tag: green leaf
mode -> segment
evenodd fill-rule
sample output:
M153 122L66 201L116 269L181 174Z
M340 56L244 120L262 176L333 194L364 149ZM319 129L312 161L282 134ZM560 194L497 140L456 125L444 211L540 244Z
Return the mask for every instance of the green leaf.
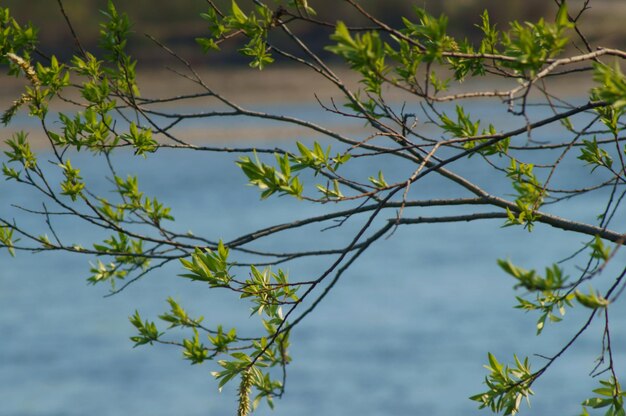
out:
M247 17L240 8L237 3L233 0L232 0L231 7L232 13L235 19L240 23L245 23L248 19Z
M206 247L203 251L197 247L191 257L192 261L181 259L180 261L183 267L191 273L180 274L179 276L196 280L207 282L212 287L227 287L232 279L230 272L231 265L229 264L228 257L229 252L220 240L216 252Z
M32 152L29 141L27 140L28 134L22 131L16 133L9 139L4 142L9 146L10 150L3 152L9 158L9 162L16 162L22 165L26 170L33 170L37 165L37 159L34 153Z
M524 398L528 400L533 393L530 387L534 379L530 367L527 357L523 362L519 360L517 356L514 356L515 368L501 365L492 353L488 353L489 366L485 366L489 372L485 380L488 390L470 397L471 400L479 402L479 409L488 407L495 413L501 412L505 415L514 415L518 413L521 402Z
M598 62L593 62L594 72L593 80L600 84L591 91L594 98L606 101L616 109L620 110L626 107L626 78L620 68L619 64L616 60L613 66L609 66Z
M575 292L575 297L578 302L582 305L586 307L592 309L605 308L610 304L609 300L604 298L600 294L596 293L591 289L589 294L585 294L577 290Z
M219 45L213 39L209 38L204 38L198 37L196 38L195 39L196 43L200 46L202 50L206 53L210 51L219 51L220 49Z
M381 189L386 188L390 185L385 181L382 171L378 171L378 176L377 178L373 177L369 177L368 180L377 188Z
M9 252L12 257L16 256L15 255L14 243L20 239L13 239L13 229L9 227L5 226L0 226L0 246L4 246Z
M65 179L61 184L61 194L69 196L75 202L81 194L86 185L82 182L82 178L79 174L80 170L73 167L69 159L68 159L63 163L57 165L63 170L63 172Z
M194 328L193 330L194 336L192 339L183 339L183 357L191 362L192 365L200 364L208 358L208 349L201 343L199 339L199 335L198 331Z
M137 330L139 335L130 337L131 341L135 342L135 347L146 344L151 344L159 339L159 337L164 333L159 333L156 326L153 322L146 321L142 321L138 311L135 311L135 314L128 318L130 321Z
M595 137L594 136L593 141L583 140L583 147L581 147L581 153L577 158L584 161L589 165L593 165L592 172L599 167L605 167L611 169L613 161L607 151L599 147Z
M569 20L568 15L568 10L566 2L562 2L557 13L555 21L557 28L573 28L575 24Z
M597 234L594 238L593 242L588 245L592 249L591 258L600 260L605 262L609 260L611 253L611 248L604 245L603 241Z

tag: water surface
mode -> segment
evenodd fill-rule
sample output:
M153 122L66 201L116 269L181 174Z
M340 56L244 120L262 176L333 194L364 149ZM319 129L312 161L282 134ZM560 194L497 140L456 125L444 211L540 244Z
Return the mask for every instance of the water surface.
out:
M513 281L497 268L496 258L509 258L524 266L541 268L581 247L589 238L539 226L531 233L518 228L503 228L501 219L480 223L428 225L401 228L389 238L378 242L358 260L327 298L292 334L293 363L288 367L287 392L273 413L263 404L257 415L468 415L483 414L466 398L483 390L487 350L506 362L512 362L512 353L531 357L536 369L544 362L532 354L553 355L576 331L588 314L584 311L568 313L565 323L549 326L542 337L535 337L535 316L514 309ZM213 291L175 276L182 271L175 265L160 269L114 297L102 298L108 287L86 285L89 258L61 253L20 254L13 260L3 251L0 256L0 415L15 416L217 415L234 414L236 405L233 387L219 393L210 374L217 367L212 363L192 367L182 360L181 351L163 346L132 348L133 329L126 318L137 310L151 320L168 309L164 299L172 295L194 315L204 315L207 324L237 325L243 334L259 330L257 317L248 318L248 309L232 293ZM141 188L172 206L179 229L226 240L260 227L338 209L330 204L320 208L283 198L260 202L256 190L245 186L245 178L234 166L235 156L188 152L161 151L144 160L123 152L115 158L122 173L138 173ZM600 351L602 323L599 319L536 385L532 408L522 414L547 415L576 414L595 382L587 377ZM322 232L318 226L307 229L306 238L294 233L267 242L263 247L340 246L360 222L349 220L339 232ZM1 183L2 213L44 230L39 220L9 207L10 202L36 209L40 203L37 196L11 184ZM96 189L104 190L111 186L100 177L104 166L82 153L71 157ZM570 215L592 221L607 194L566 205ZM83 244L104 235L60 220L56 223L68 240ZM611 308L614 344L624 346L626 322L622 303ZM314 259L288 266L292 276L313 275L323 267ZM434 178L414 186L425 197L447 190ZM388 177L401 176L408 167L382 158L380 167ZM462 172L480 179L490 172L467 165ZM617 348L615 357L621 371L626 357L623 348ZM355 164L355 174L372 175L367 164ZM607 282L618 266L605 271ZM618 217L615 227L622 230L625 222ZM410 215L421 215L426 211L413 210ZM494 182L495 191L506 185ZM569 180L586 181L584 175ZM623 264L623 255L613 262ZM277 143L256 144L270 147Z

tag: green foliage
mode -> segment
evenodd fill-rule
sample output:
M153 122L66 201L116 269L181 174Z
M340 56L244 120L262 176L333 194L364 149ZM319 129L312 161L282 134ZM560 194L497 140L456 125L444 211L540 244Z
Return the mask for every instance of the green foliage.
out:
M326 185L320 184L316 185L317 190L322 193L324 200L333 200L337 201L342 199L344 196L340 189L339 182L335 179L330 183Z
M504 54L516 58L516 61L508 61L502 64L524 74L534 75L547 61L557 55L568 43L567 30L573 27L567 16L567 9L566 2L562 2L554 24L548 23L541 19L536 23L526 22L522 24L512 21L510 31L502 33L501 42Z
M135 123L130 123L130 129L128 134L122 136L122 138L132 145L135 149L135 154L140 155L145 157L146 151L151 153L155 151L157 147L157 143L152 138L152 130L144 128L139 131Z
M234 360L231 361L227 360L221 360L217 363L224 369L221 371L212 372L212 374L219 382L218 387L220 391L227 382L249 369L250 371L259 372L259 370L255 367L251 367L252 359L246 353L234 353L231 355Z
M130 21L127 15L123 13L119 14L112 0L108 0L107 5L107 10L100 12L106 17L106 21L100 25L100 47L109 53L104 57L108 61L116 61L120 56L125 54L124 50L127 44L127 40L131 27Z
M518 413L522 400L525 399L529 402L530 396L534 394L530 387L535 378L530 369L530 365L526 357L522 363L515 355L514 357L516 367L503 366L492 353L488 353L489 364L484 367L489 371L489 375L485 379L485 383L490 390L470 397L470 399L480 403L479 409L488 408L495 413L503 412L503 415L514 415Z
M399 78L406 83L411 84L415 75L420 67L422 56L420 48L405 40L403 40L396 36L392 37L396 45L396 49L390 44L385 43L385 53L395 64L394 69L394 73L401 77Z
M233 0L230 13L221 17L212 6L200 16L209 23L209 31L212 37L196 37L196 41L205 53L220 50L219 44L236 33L242 33L248 41L239 50L240 54L251 58L250 67L261 70L274 61L267 42L268 30L273 24L273 15L267 6L259 4L254 10L247 14L241 9L237 3Z
M191 257L192 261L184 259L180 260L184 268L191 272L179 276L194 280L203 281L209 283L211 287L228 287L232 277L229 272L230 268L228 261L229 251L220 240L216 251L207 248L203 251L197 248Z
M249 180L249 184L256 186L263 191L260 198L265 199L277 192L281 195L290 195L300 199L303 191L303 187L297 175L293 176L288 154L281 156L277 154L275 156L279 170L271 166L261 162L255 152L254 160L247 156L240 157L237 163Z
M150 263L150 259L144 255L143 240L137 239L133 239L126 234L119 232L117 236L114 235L104 240L102 244L93 244L94 249L103 254L109 254L114 256L116 262L122 264L139 267L139 268L146 269Z
M376 94L380 94L384 76L389 71L385 64L385 56L383 43L377 32L366 32L361 35L352 36L347 27L343 22L338 22L334 33L331 37L331 40L335 41L336 45L325 48L335 54L343 58L350 66L354 70L360 73L363 77L361 81L366 87L366 91Z
M13 239L13 229L6 226L0 226L0 245L8 250L11 256L15 256L14 242L18 240Z
M391 69L385 64L386 60L394 61L393 70L410 89L419 91L420 89L415 77L422 63L432 63L447 64L453 72L455 80L463 80L467 76L485 76L485 59L482 55L501 55L514 58L495 62L496 67L500 66L523 76L533 76L551 59L561 52L568 42L567 31L573 27L567 16L567 6L563 3L553 24L541 19L536 23L512 21L508 31L500 31L491 23L487 10L481 15L481 24L476 26L484 33L480 45L476 47L466 40L457 40L447 34L448 19L444 14L437 18L429 14L425 9L415 8L417 23L403 16L404 28L391 35L395 45L382 42L375 31L352 37L344 24L340 22L332 39L338 43L328 49L344 58L350 66L361 74L369 92L379 95L384 81L389 81L386 75ZM435 93L448 90L448 80L441 80L431 71L428 75ZM391 80L395 85L400 82Z
M282 388L282 383L272 378L265 368L286 364L291 360L286 352L289 346L289 332L277 332L284 322L282 306L300 300L296 294L299 286L290 284L286 273L281 270L274 274L269 267L261 270L251 265L249 278L242 282L240 298L249 298L253 304L251 313L262 316L262 323L268 335L254 340L246 349L251 349L251 353L243 352L241 347L232 352L230 346L239 342L234 328L225 334L221 326L207 337L213 347L208 348L201 343L198 331L203 318L191 319L185 310L172 299L168 299L171 311L159 317L170 324L170 328L179 327L192 328L194 336L190 339L184 339L182 344L184 358L196 364L215 357L220 354L229 354L229 358L216 361L223 370L211 372L218 381L219 390L231 380L239 376L244 380L240 386L240 410L256 407L261 399L265 398L270 406L273 406L273 398ZM196 249L190 260L181 259L181 264L191 272L180 276L206 282L212 287L229 287L235 280L228 270L232 267L228 260L229 251L220 241L216 251ZM252 405L248 401L253 387L258 391Z
M32 151L29 143L27 139L27 133L21 131L14 134L11 139L6 140L5 143L9 146L10 150L3 152L8 158L9 162L15 162L21 165L25 170L34 170L37 166L37 160L36 156ZM4 164L4 170L6 178L16 178L20 175L15 171L8 168Z
M18 75L21 71L20 65L8 58L7 54L12 53L22 57L26 60L29 60L37 44L37 29L29 23L22 26L12 17L8 8L0 7L0 63L9 65L9 75Z
M49 66L45 66L38 62L35 68L36 72L36 76L42 88L42 96L43 96L49 99L55 96L57 93L70 84L70 74L65 65L60 63L55 55L51 56Z
M116 90L130 95L134 98L140 94L136 83L136 67L137 61L131 58L126 52L128 37L131 32L131 24L128 16L124 13L119 14L112 0L108 0L106 11L101 11L107 20L100 25L100 40L99 45L104 51L105 62L113 64L103 68L103 72L110 80Z
M457 80L464 80L468 75L475 76L481 76L485 75L485 67L480 60L469 58L448 58L447 61L452 69L454 70L454 78ZM486 53L481 48L480 52L476 51L473 45L466 40L463 40L458 43L458 52L469 55L475 55L478 53ZM433 79L431 81L437 93L440 90L447 90L447 84L445 89L437 87Z
M40 164L26 132L16 132L6 141L4 178L37 191L55 205L27 211L42 218L50 237L0 217L0 245L14 255L16 250L57 250L94 255L87 281L91 284L109 282L113 294L166 263L180 261L183 278L236 293L259 320L256 336L240 337L235 329L209 328L171 297L159 319L168 326L163 332L137 312L129 318L137 333L130 339L137 345L162 344L179 348L184 359L195 365L213 362L218 388L238 378L238 415L248 415L264 398L272 408L274 399L283 395L292 329L322 300L349 266L375 241L388 234L391 225L444 222L507 217L506 225L522 225L530 231L535 224L544 223L594 237L580 252L589 254L576 279L570 279L561 263L551 264L542 274L499 259L498 264L523 292L514 307L537 314L537 336L551 323L563 321L567 308L589 308L591 316L604 312L607 326L601 340L603 354L611 355L608 368L614 376L608 318L623 276L605 293L579 287L596 279L615 253L606 241L623 244L620 233L607 228L622 199L612 194L596 225L544 213L544 205L624 182L623 141L626 82L619 63L602 63L603 54L624 58L624 51L603 48L570 56L568 35L574 34L587 43L561 1L553 23L541 18L535 22L512 22L502 31L485 11L478 21L479 41L453 38L448 32L448 16L436 17L418 7L395 28L364 11L360 3L348 1L369 23L369 27L323 21L305 0L218 4L210 3L200 18L206 23L206 33L195 38L199 51L214 54L231 42L252 68L262 69L278 59L302 64L333 83L343 98L332 97L330 106L318 97L325 111L366 123L367 133L344 134L302 119L248 110L230 101L201 78L189 60L163 44L161 48L185 66L183 77L202 88L198 94L157 99L140 97L136 79L137 61L127 53L133 33L130 19L109 0L99 29L99 51L80 50L66 62L37 48L36 28L18 25L6 8L0 8L0 61L11 75L23 76L25 87L1 117L8 126L22 110L37 121L49 143L51 164ZM342 203L345 210L262 228L225 244L218 236L207 238L169 228L174 218L168 205L141 190L137 176L118 176L113 157L123 147L144 158L164 147L201 150L172 132L189 121L225 114L281 121L338 140L333 148L319 139L309 146L296 141L297 150L262 149L275 157L269 162L254 150L226 147L219 150L240 154L236 164L263 198L288 195L311 204ZM575 341L577 336L534 374L527 359L505 367L490 353L485 392L470 397L482 408L507 415L518 414L523 399L530 400L532 383ZM337 228L348 220L359 221L363 212L369 212L349 245L306 251L264 252L250 245L268 236L305 225L338 221L323 229ZM588 62L596 84L586 105L568 104L549 89L551 79L582 72ZM554 184L553 174L566 157L577 158L603 174L595 187L563 190ZM353 90L304 36L308 24L332 31L326 50L341 59L358 75L361 87ZM68 216L111 235L88 249L65 241L52 220L57 214ZM112 187L105 197L98 195L87 175L72 164L68 155L85 150L107 162ZM465 99L492 99L504 104L520 126L508 127L471 118ZM622 390L613 376L583 402L583 410L608 408L606 415L624 415ZM510 180L514 194L492 193L464 172L463 163L484 163L494 175ZM461 186L463 194L413 199L424 190L411 185L429 173ZM170 112L153 106L200 97L212 99L228 109L200 113ZM281 264L318 255L323 273L311 278ZM459 215L410 218L416 207L438 207L448 204L468 209ZM568 136L560 142L534 142L537 128L560 123ZM394 180L408 163L408 174L389 184L375 158L384 155L400 162ZM342 166L360 158L369 170L358 175ZM597 114L595 121L583 129L577 128L577 115ZM478 89L467 91L462 80L485 76ZM316 197L304 194L304 179L314 177ZM549 107L553 113L535 118L530 105ZM59 100L74 108L60 112L48 109ZM455 103L455 115L446 114L440 102ZM48 166L61 169L60 179L49 174ZM509 86L492 88L494 78ZM555 148L562 155L546 162ZM322 263L325 255L335 256L330 264ZM389 91L401 91L402 103ZM527 145L516 143L527 132ZM497 212L482 211L488 205Z
M130 337L131 341L135 342L135 347L141 345L148 344L152 345L156 341L164 334L159 332L154 322L147 321L142 321L141 317L138 311L135 311L135 314L129 318L131 324L138 330L138 335Z
M64 88L69 85L69 72L65 71L65 66L60 64L55 56L50 56L50 66L45 66L38 62L34 67L29 60L10 52L5 55L8 60L16 65L30 83L32 85L24 87L24 91L21 95L2 115L1 119L3 124L7 125L17 113L20 108L27 104L29 109L29 115L44 120L48 110L48 101L56 95Z
M77 113L73 119L62 113L58 115L63 126L63 135L55 134L51 137L55 143L60 146L73 146L79 151L84 147L95 153L101 153L118 144L119 138L111 134L111 127L113 123L112 117L106 113L98 113L95 109L87 108L84 113Z
M598 107L595 111L600 117L601 122L608 128L610 132L614 137L618 137L621 130L620 122L620 118L625 114L626 108L622 107L617 108L613 105L608 105L610 106ZM592 98L596 100L598 99L597 94L592 92Z
M350 160L351 155L347 153L341 154L337 153L335 157L331 157L331 146L328 146L325 151L318 142L314 142L313 149L311 149L299 142L295 142L301 155L291 155L290 160L292 163L290 170L297 171L307 169L314 171L316 175L325 169L331 172L336 172L339 167Z
M59 164L59 166L63 171L65 181L61 183L61 194L69 196L73 202L77 200L85 186L84 182L82 182L82 178L79 174L81 170L72 167L71 162L68 158L63 164Z
M626 78L622 72L617 62L612 66L607 65L600 63L594 63L594 79L599 85L592 90L592 96L605 101L612 105L616 110L620 110L626 106Z
M515 287L517 288L522 287L530 291L549 291L562 288L568 277L563 275L563 270L556 264L552 265L552 267L546 268L546 272L545 277L540 276L533 270L525 270L514 265L509 260L498 260L498 265L507 273L519 281L519 282Z
M222 353L228 351L230 343L231 344L237 341L236 328L231 329L228 333L224 333L222 326L218 326L214 336L209 335L208 337L210 342L214 346L214 350L218 353Z
M545 276L541 276L534 270L526 270L514 265L508 260L498 260L498 264L507 274L511 276L519 282L514 287L517 289L522 288L528 291L527 296L534 295L535 299L531 301L518 296L516 308L528 311L538 311L540 315L536 323L537 335L540 335L545 327L546 320L556 323L561 321L566 312L565 306L572 307L572 301L574 295L564 290L567 283L568 277L557 263L545 268Z
M589 245L592 250L591 254L591 258L603 261L605 262L609 260L611 255L611 249L605 245L603 241L597 234Z
M218 13L214 8L210 7L205 13L201 13L200 17L210 23L208 28L211 34L215 38L219 38L225 34L227 30L222 21ZM219 48L213 39L196 38L196 40L202 47L203 41L208 41L215 46L207 49L212 49L219 50ZM207 52L204 47L203 48L204 51Z
M573 307L571 300L575 297L571 294L562 295L560 291L544 291L536 294L536 301L529 301L521 297L516 297L519 303L516 307L517 308L527 311L539 311L541 314L536 323L537 335L540 335L545 327L546 320L555 323L561 322L566 312L565 306ZM558 315L553 311L558 311Z
M624 397L626 396L626 392L622 392L619 382L613 377L608 380L600 380L599 383L603 386L593 390L597 397L586 399L582 404L583 410L580 416L589 416L587 408L598 409L608 408L604 414L606 416L622 416L626 415L626 411L624 409Z
M483 34L484 35L480 45L479 51L484 54L493 54L497 53L497 46L500 40L500 36L499 32L496 28L496 26L491 24L488 10L484 10L480 17L481 17L481 24L475 26L480 29Z
M495 136L497 133L495 128L491 123L488 129L480 129L480 120L472 121L469 115L465 113L465 108L458 104L456 107L457 120L455 121L448 117L445 112L441 114L440 121L442 122L441 127L444 131L452 135L453 138L462 138L469 139L463 142L463 147L468 150L473 149L478 145L482 145L490 140L489 138L473 139L479 135L488 136ZM480 148L477 152L484 156L488 156L497 154L501 156L507 154L511 138L507 137L491 145ZM470 154L470 157L474 154Z
M242 381L239 388L239 415L243 411L248 412L250 408L249 399L253 386L259 392L253 401L253 405L257 405L261 398L266 398L271 407L273 407L272 393L275 389L283 387L279 381L272 381L266 373L264 374L261 369L267 366L261 362L254 364L250 356L241 352L236 352L231 354L231 360L218 360L218 364L222 367L222 371L215 371L211 373L218 381L218 387L220 391L225 384L238 376L242 377Z
M512 22L510 31L502 33L502 38L501 42L507 56L513 56L517 58L515 64L505 64L521 70L528 69L532 71L537 71L544 63L547 57L555 53L551 50L555 41L553 37L547 38L543 36L549 28L542 19L539 23L535 24L531 23L521 24L518 22Z
M125 214L126 212L125 205L121 204L116 206L114 206L105 199L103 197L98 199L102 206L97 207L99 214L103 216L106 220L116 224L124 220Z
M512 157L510 165L506 171L507 176L512 180L513 187L517 193L515 201L518 211L517 215L507 208L508 219L505 225L514 225L521 224L531 230L534 222L539 218L535 212L541 205L547 193L533 172L534 164L519 163Z
M249 184L257 187L262 190L261 198L265 199L274 194L294 196L299 199L303 199L303 186L298 175L293 173L306 169L312 170L316 176L323 171L335 174L339 167L350 160L351 156L347 154L337 154L332 158L330 145L325 151L318 142L314 142L313 149L310 149L302 143L296 142L300 155L285 153L281 155L276 152L275 157L278 166L278 170L274 167L260 161L256 152L253 159L247 156L240 157L237 163L249 180ZM322 193L324 200L339 199L344 196L339 189L339 182L335 178L332 182L332 187L319 184L315 187Z
M604 298L603 296L596 292L595 293L591 287L589 294L585 294L577 290L574 294L577 301L583 306L592 309L605 308L610 304L609 300Z
M192 339L183 339L183 355L184 359L191 361L191 364L200 364L208 358L209 352L207 348L200 342L199 335L198 331L194 327L193 331L194 335Z
M128 275L128 270L120 269L120 265L114 263L104 264L102 261L98 260L97 263L90 268L91 276L87 279L89 283L96 284L102 281L109 281L113 289L115 288L115 280L118 279L122 280Z
M442 62L443 52L454 50L458 48L456 41L451 37L447 35L448 18L443 14L438 19L427 13L425 9L415 7L414 10L418 19L417 23L403 17L403 21L405 29L401 32L408 37L414 42L419 45L423 62Z
M610 156L607 151L600 147L599 147L595 137L594 137L592 141L584 140L583 142L584 146L581 149L581 153L578 159L585 161L588 165L592 165L592 172L596 169L601 166L605 167L609 169L612 168L613 160Z
M139 190L138 180L136 176L129 176L125 179L117 176L114 177L118 192L124 203L117 205L115 212L106 200L101 199L103 206L99 211L115 222L121 221L126 213L133 213L143 218L147 218L151 223L159 226L163 220L174 220L174 217L170 214L171 209L165 206L156 198L151 198L144 196L144 193Z
M203 318L204 317L200 317L194 320L190 318L187 313L173 298L169 297L167 300L170 306L171 312L169 313L165 313L159 316L160 319L169 323L170 325L169 329L181 326L182 327L190 326L193 327L197 325L202 322Z
M254 266L250 267L250 278L246 280L240 298L251 298L255 305L252 309L252 314L257 313L260 315L263 313L270 318L269 324L279 324L283 321L282 304L291 301L299 301L296 293L297 289L288 284L288 276L284 271L279 269L277 273L273 273L270 268L266 268L261 271ZM265 327L272 336L275 330Z
M380 189L384 189L388 187L389 186L385 179L383 174L380 170L377 177L369 177L368 179L376 188Z
M470 138L478 135L480 123L480 120L473 122L470 119L468 115L466 115L462 106L458 105L456 107L457 118L456 122L451 119L444 113L441 115L440 119L443 124L441 126L443 130L453 135L453 137L466 138Z

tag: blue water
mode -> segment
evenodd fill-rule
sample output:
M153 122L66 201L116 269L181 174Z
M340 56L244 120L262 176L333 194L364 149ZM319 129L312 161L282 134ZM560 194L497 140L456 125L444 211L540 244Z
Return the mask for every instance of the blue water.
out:
M496 258L510 258L519 265L541 268L581 247L589 239L538 225L532 234L518 228L501 228L501 219L476 223L408 226L372 246L354 265L317 309L292 334L293 363L289 365L286 392L272 413L263 403L256 415L484 415L468 397L482 391L487 350L504 362L513 362L512 354L531 357L535 369L544 362L533 354L553 355L576 331L587 317L587 311L568 311L565 322L548 326L541 337L534 336L536 316L514 309L513 282L496 266ZM217 369L213 362L190 367L177 349L161 346L133 348L128 337L134 334L127 317L137 311L150 320L167 310L165 299L171 295L193 315L204 315L207 325L237 326L242 334L261 330L257 317L248 318L248 308L231 293L214 291L175 276L182 270L174 265L157 270L116 296L103 298L109 287L86 285L90 258L61 253L19 254L13 260L3 250L0 261L0 416L233 415L237 405L232 385L219 393L210 372ZM121 172L138 173L141 189L171 205L179 230L227 240L257 228L338 209L331 204L320 208L281 197L259 202L258 191L245 185L245 177L233 165L235 156L190 152L162 151L144 160L123 152L115 158ZM536 395L524 415L574 415L597 382L587 377L601 348L602 321L598 320L535 386ZM338 230L322 232L315 226L306 229L306 238L294 232L257 246L262 248L319 246L338 247L360 223L354 218ZM0 184L1 212L46 233L42 220L9 207L10 202L37 209L41 203L37 196L20 186ZM612 334L618 368L624 374L626 323L624 304L612 306ZM110 187L101 177L104 166L83 153L71 157L95 190L106 190ZM566 204L567 214L591 222L604 202L606 193ZM55 222L67 240L86 245L100 234L64 218ZM384 159L373 173L367 163L356 163L353 173L368 176L382 168L387 178L401 177L410 166ZM415 185L415 198L454 192L433 178ZM313 275L321 269L317 261L306 260L288 267L292 277ZM476 160L460 171L480 180L490 175ZM603 274L605 287L624 262L623 252ZM439 211L414 209L405 216L432 215ZM492 191L502 190L503 183L485 181ZM585 175L561 179L574 183L585 182ZM616 218L615 229L624 229L625 220ZM256 143L270 148L277 143Z

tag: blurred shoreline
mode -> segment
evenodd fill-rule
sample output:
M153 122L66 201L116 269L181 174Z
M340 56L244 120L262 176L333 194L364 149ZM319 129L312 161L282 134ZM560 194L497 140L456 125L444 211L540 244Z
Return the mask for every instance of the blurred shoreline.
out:
M262 111L264 105L270 108L277 109L293 106L308 106L320 112L327 112L320 103L331 108L334 104L341 110L344 99L341 91L333 83L311 70L289 67L271 67L263 71L242 67L228 69L221 67L216 69L203 68L198 70L198 74L206 86L234 104ZM203 97L170 100L177 97L189 96L208 92L200 85L169 70L139 71L138 80L142 98L152 100L170 99L167 103L153 104L149 108L173 112L180 110L186 112L228 109L215 97ZM311 130L290 124L272 125L241 123L235 118L218 117L206 122L206 126L183 127L184 134L180 137L194 144L236 141L258 141L274 139L292 139L316 135ZM592 78L589 72L570 75L564 79L548 79L551 93L564 99L582 99L592 86ZM36 148L48 147L48 141L36 120L26 117L26 110L22 109L8 127L2 127L0 138L4 147L4 141L18 130L28 131L31 144ZM450 93L474 91L501 91L513 88L517 85L515 81L485 78L474 78L452 87ZM5 111L21 93L25 80L4 75L0 79L0 111ZM361 123L347 123L338 115L335 121L323 127L347 134L361 134L366 132ZM347 68L335 68L335 73L347 87L354 91L359 88L358 75ZM389 103L416 103L416 96L387 87L385 94ZM56 99L50 105L50 111L73 114L81 108L73 104ZM75 91L63 96L73 101L84 101ZM469 107L477 101L466 100L460 103Z
M131 1L115 1L118 12L128 14L132 26L127 46L129 54L144 62L161 63L174 61L170 55L143 34L148 34L195 64L202 62L215 65L237 65L247 59L236 52L243 44L241 40L233 39L220 45L220 54L202 54L195 39L209 35L209 23L200 16L210 7L207 2L192 0L164 1L135 0ZM541 0L422 0L415 2L400 0L359 0L363 8L392 27L404 27L402 16L414 21L419 19L414 6L421 7L435 17L444 15L448 18L447 32L458 40L467 39L476 46L482 38L482 32L475 26L481 24L481 15L485 9L489 10L490 20L499 30L507 30L512 20L535 22L542 18L549 22L553 21L558 9L558 2ZM56 1L44 0L2 0L0 7L7 7L21 24L30 22L39 29L39 48L47 55L54 54L63 60L72 56L75 42ZM572 17L585 10L579 23L581 31L592 46L619 47L626 42L626 26L622 23L626 17L626 2L622 0L569 0L567 4ZM106 0L62 0L65 10L84 48L98 55L99 29L105 17L99 10L106 9ZM332 0L309 0L308 4L317 11L317 19L328 22L344 21L349 26L368 26L370 21L347 2ZM297 10L291 9L295 19L289 27L312 49L326 60L330 56L323 48L328 44L331 30L299 21ZM276 46L290 50L292 41L279 30L271 35ZM210 0L220 10L231 10L231 0ZM253 1L241 0L239 4L244 11L251 11ZM571 33L571 39L583 47L576 33Z

